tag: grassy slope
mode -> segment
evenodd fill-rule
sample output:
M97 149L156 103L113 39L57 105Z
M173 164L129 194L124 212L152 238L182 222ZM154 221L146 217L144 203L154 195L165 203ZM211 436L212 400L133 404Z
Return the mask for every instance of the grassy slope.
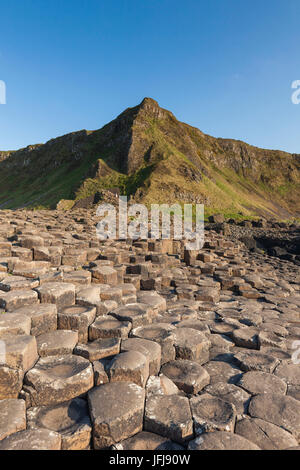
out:
M62 137L42 146L5 155L0 163L0 205L6 208L43 206L52 209L60 199L77 199L86 197L103 188L119 186L123 194L135 194L138 200L148 205L154 202L162 203L203 201L207 207L207 214L220 210L228 216L236 216L242 213L246 216L267 214L281 217L300 214L300 158L286 153L259 149L237 141L213 138L188 125L178 122L170 112L161 109L151 100L147 100L145 105L128 109L114 121L98 131L90 132L83 131Z

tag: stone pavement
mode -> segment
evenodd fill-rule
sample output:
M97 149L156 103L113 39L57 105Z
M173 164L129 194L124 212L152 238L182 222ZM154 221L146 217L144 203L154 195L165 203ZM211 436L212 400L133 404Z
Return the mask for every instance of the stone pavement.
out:
M291 262L249 251L241 243L228 240L210 229L201 251L185 251L183 242L166 240L122 240L98 241L95 230L96 219L92 211L79 209L71 212L47 211L0 211L0 449L127 449L205 450L210 449L285 449L300 447L300 268Z

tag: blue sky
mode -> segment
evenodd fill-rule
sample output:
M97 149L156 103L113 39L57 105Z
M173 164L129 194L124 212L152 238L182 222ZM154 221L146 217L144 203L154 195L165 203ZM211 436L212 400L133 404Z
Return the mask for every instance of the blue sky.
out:
M146 95L156 99L161 106L172 111L177 118L197 127L210 135L240 139L261 147L282 149L300 154L300 105L291 104L292 82L300 79L300 27L300 0L50 0L0 0L0 79L7 84L7 104L0 106L0 150L15 149L31 144L44 142L52 138L75 130L100 128L129 106L136 106Z

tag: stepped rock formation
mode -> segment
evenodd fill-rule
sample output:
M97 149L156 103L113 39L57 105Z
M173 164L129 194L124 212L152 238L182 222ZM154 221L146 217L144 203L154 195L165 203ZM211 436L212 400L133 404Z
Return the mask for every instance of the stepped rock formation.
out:
M51 140L45 144L34 145L17 151L0 152L0 181L1 185L0 208L44 207L53 209L61 199L70 200L86 198L105 188L119 187L122 194L133 195L136 201L147 203L188 202L202 202L212 211L218 210L229 215L241 212L245 215L265 215L286 218L300 215L300 155L279 151L259 149L240 141L210 137L197 129L177 120L171 112L159 107L158 102L146 97L139 106L127 109L114 120L99 130L93 131L82 130Z
M229 240L212 229L206 231L204 247L198 251L186 251L184 240L98 240L95 227L98 221L94 210L76 209L70 211L0 211L0 450L86 450L90 449L135 450L267 450L300 448L300 282L299 267L289 261L250 251L237 240Z

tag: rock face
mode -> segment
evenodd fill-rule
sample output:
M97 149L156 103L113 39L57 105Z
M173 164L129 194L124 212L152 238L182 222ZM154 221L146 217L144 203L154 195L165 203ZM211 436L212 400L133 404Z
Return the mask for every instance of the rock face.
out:
M0 296L2 308L0 312L0 449L49 449L76 450L99 449L131 450L234 449L238 450L283 449L299 447L300 399L299 357L300 326L300 279L298 266L293 262L251 251L212 229L207 231L203 248L197 251L184 249L184 240L98 240L95 229L98 219L92 210L77 209L71 212L31 211L0 212Z

